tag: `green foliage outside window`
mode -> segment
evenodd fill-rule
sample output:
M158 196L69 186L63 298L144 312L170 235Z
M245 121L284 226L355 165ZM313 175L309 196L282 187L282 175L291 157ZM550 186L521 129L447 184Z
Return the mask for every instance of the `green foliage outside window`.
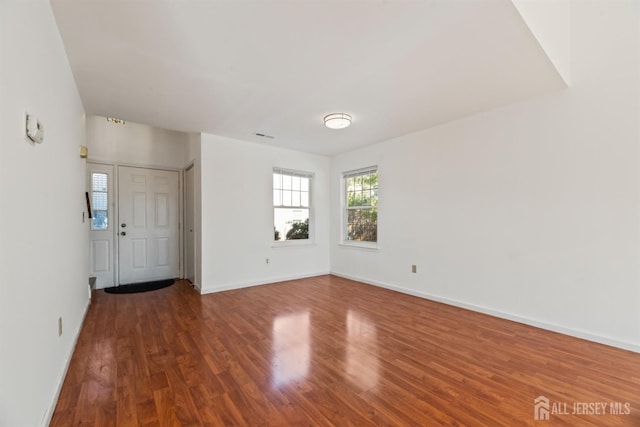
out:
M309 219L304 220L306 221L301 222L297 222L292 224L292 228L287 232L286 236L286 240L309 239Z
M378 176L376 171L375 172L359 175L346 178L347 214L347 240L377 242L377 236Z

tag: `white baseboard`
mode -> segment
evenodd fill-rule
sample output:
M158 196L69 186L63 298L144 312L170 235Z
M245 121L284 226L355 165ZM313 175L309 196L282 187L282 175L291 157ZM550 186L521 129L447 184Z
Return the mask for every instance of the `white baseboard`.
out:
M278 276L254 281L230 283L222 286L212 287L202 287L199 289L201 294L206 294L231 290L274 283L292 280L296 280L301 279L331 274L329 271L323 271L321 272L308 273L297 275Z
M635 352L640 354L640 345L633 343L591 333L525 317L463 302L427 293L400 287L386 283L332 271L331 274L337 276L403 293L433 301L490 315L496 317L513 321L570 336L606 345Z
M81 321L75 333L74 340L69 353L66 358L65 366L59 379L58 380L58 384L48 410L47 411L44 416L42 426L48 426L50 423L55 410L60 393L70 365L71 360L78 342L79 336L83 326L91 303L90 299L88 298Z

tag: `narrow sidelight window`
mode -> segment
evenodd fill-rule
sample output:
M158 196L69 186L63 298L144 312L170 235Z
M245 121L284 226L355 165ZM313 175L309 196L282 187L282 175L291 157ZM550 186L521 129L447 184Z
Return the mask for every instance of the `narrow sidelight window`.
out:
M92 230L104 230L108 229L109 221L109 211L108 207L109 203L108 196L108 175L104 173L92 173L91 181L92 189L92 212L93 216L92 221Z

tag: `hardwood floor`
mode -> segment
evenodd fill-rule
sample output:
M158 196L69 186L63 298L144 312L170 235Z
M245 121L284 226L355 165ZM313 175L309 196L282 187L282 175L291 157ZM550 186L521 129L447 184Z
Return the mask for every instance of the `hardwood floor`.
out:
M117 295L96 291L54 413L51 426L258 426L262 425L417 426L517 426L521 425L640 426L640 354L624 351L336 277L323 276L201 296L186 282L149 293ZM550 421L534 421L534 400L541 395L549 399ZM605 415L571 414L576 409L595 410L595 404L606 403ZM622 414L611 414L612 403Z

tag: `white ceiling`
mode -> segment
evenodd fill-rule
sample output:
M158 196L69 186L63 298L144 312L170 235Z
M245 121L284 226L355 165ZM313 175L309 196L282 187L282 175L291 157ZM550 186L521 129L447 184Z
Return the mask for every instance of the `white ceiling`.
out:
M562 80L510 0L356 0L208 0L50 0L86 112L115 117L163 128L191 132L204 132L310 152L331 155L399 136L565 86ZM330 131L321 124L324 114L343 111L354 116L351 128ZM274 139L257 138L256 132L272 135Z

